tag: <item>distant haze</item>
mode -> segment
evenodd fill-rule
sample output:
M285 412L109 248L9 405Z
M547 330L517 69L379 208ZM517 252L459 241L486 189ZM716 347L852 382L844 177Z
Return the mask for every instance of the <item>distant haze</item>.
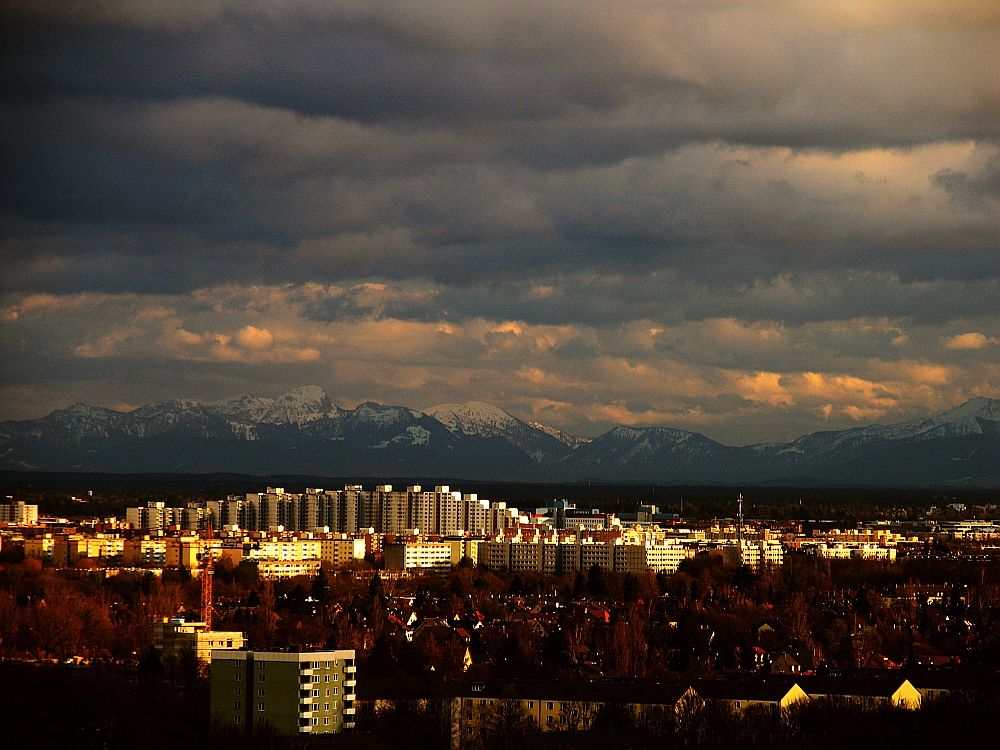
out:
M173 397L209 402L243 392L273 399L303 383L317 383L345 409L370 399L419 408L479 401L572 435L598 436L616 425L681 427L731 446L925 417L1000 390L1000 3L975 0L709 2L616 0L379 2L215 0L197 2L11 0L0 5L0 259L0 419L35 419L79 401L125 411Z

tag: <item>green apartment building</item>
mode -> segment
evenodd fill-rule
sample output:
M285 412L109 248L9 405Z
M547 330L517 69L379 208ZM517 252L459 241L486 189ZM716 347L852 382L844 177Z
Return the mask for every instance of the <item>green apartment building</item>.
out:
M234 728L246 733L253 733L266 725L283 735L336 733L355 728L356 671L354 650L311 651L279 651L219 650L212 652L211 675L211 716L213 725L222 728Z

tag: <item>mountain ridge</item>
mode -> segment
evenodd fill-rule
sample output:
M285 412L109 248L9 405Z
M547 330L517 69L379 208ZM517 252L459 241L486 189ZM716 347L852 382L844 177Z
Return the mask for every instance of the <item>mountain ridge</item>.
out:
M617 426L594 438L575 436L533 421L524 421L494 405L479 401L440 404L421 410L367 401L350 410L336 405L321 387L303 386L273 399L242 394L206 404L183 398L153 402L127 412L76 403L36 420L0 421L0 469L50 471L226 471L255 474L279 473L436 476L451 475L470 479L532 481L549 479L560 481L596 480L718 484L808 482L898 485L1000 484L1000 400L978 396L942 413L897 423L809 433L784 443L762 443L740 447L724 445L701 434L666 426Z

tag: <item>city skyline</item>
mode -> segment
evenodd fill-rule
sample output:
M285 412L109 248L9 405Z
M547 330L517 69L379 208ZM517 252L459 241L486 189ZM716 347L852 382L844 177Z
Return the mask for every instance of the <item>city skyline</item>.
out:
M0 283L0 419L33 419L78 401L124 410L171 397L210 401L245 392L271 397L313 382L348 409L366 400L423 408L475 399L574 434L596 436L615 424L677 426L735 446L937 414L974 396L1000 397L1000 149L999 10L979 2L815 3L786 0L763 7L731 2L460 4L219 2L169 5L120 0L93 6L17 2L5 4L0 76L5 113L0 225L5 271Z

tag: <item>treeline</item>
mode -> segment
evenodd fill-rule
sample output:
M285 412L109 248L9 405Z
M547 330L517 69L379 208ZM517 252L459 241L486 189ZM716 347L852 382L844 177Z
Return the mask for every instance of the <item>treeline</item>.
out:
M255 648L286 646L353 648L372 676L478 675L483 677L708 676L723 672L761 670L778 654L789 654L805 668L876 668L913 665L928 655L964 663L1000 664L1000 567L967 561L910 559L899 562L828 561L805 555L788 555L782 568L758 575L725 564L715 555L686 560L677 574L618 574L598 568L562 576L502 573L460 564L449 574L383 582L376 571L323 571L321 575L284 581L261 581L247 571L220 565L215 575L215 629L244 631ZM200 619L200 587L187 571L165 571L161 577L139 572L49 568L33 560L14 562L0 562L0 657L137 662L152 644L152 623L167 616Z

